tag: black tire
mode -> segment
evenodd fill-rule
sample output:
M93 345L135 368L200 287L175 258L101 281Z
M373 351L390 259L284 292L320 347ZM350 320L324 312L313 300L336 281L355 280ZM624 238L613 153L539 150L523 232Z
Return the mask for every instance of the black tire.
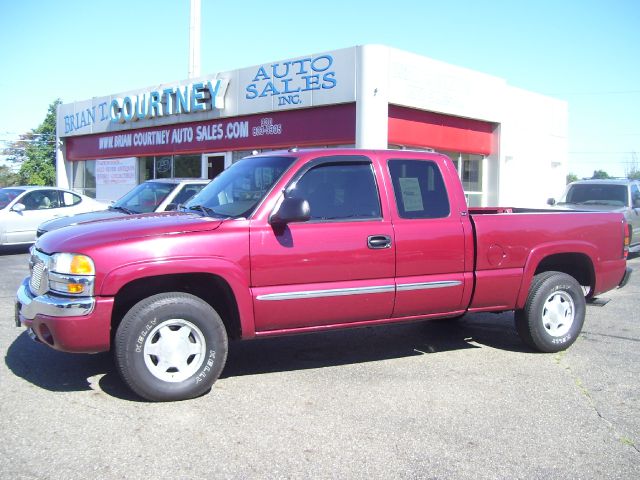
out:
M219 315L211 306L199 298L186 293L172 292L154 295L139 302L129 310L118 327L115 337L115 361L121 377L132 390L145 399L153 401L172 401L193 398L206 393L218 378L226 362L228 343L225 327Z
M541 352L552 353L566 349L575 342L581 332L585 317L586 305L584 294L580 285L572 276L559 272L550 271L536 275L532 282L524 309L515 312L515 322L518 333L522 340L532 348Z

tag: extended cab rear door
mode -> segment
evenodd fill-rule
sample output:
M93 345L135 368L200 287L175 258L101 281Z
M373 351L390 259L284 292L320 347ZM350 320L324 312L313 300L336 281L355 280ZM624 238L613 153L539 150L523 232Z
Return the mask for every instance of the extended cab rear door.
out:
M395 293L395 247L387 202L381 202L379 187L380 167L364 154L318 156L303 165L285 185L286 195L305 199L310 203L311 219L305 222L293 222L281 227L269 225L267 212L257 215L251 224L250 242L251 254L251 277L256 333L275 332L292 329L309 328L313 329L333 325L387 319L391 317Z
M388 153L385 163L392 187L390 192L392 222L394 227L396 254L396 298L393 317L406 317L461 312L467 307L471 293L473 260L473 237L461 186L452 162L442 155L401 151Z

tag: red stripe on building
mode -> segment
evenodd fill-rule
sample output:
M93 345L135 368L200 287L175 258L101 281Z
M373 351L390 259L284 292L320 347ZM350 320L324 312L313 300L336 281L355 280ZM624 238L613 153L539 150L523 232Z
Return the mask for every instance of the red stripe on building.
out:
M392 105L389 105L389 125L388 130L389 144L413 147L428 147L440 150L447 150L466 153L472 153L488 155L492 152L494 125L488 122L451 116Z

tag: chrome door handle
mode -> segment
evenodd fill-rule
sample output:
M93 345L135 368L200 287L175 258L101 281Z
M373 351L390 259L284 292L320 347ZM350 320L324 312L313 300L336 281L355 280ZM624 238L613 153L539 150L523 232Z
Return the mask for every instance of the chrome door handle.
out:
M386 235L370 235L367 240L368 248L373 249L383 249L390 248L392 243L391 237Z

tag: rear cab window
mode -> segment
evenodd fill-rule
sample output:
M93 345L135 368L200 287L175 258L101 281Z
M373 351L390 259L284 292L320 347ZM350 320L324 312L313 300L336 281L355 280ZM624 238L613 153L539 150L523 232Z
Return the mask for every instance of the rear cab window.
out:
M585 184L576 184L572 185L567 193L566 198L559 203L564 203L588 205L600 205L623 206L628 204L627 198L628 194L626 185L595 183Z
M389 172L392 182L395 200L400 218L411 219L424 219L449 217L450 212L449 198L441 172L436 162L429 160L397 159L389 159L388 164Z

